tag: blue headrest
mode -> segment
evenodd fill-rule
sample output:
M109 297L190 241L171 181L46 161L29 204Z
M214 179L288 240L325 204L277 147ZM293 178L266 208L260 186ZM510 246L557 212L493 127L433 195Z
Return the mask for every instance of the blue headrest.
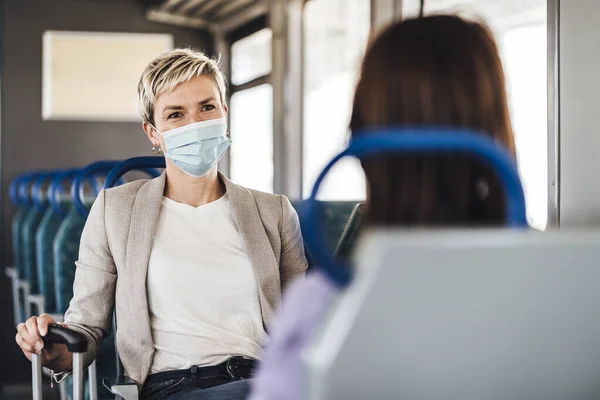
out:
M80 171L79 169L71 169L67 170L61 171L55 174L48 188L48 198L51 206L57 214L62 217L66 216L66 211L61 207L59 195L63 190L63 183L68 180L73 180L74 178Z
M26 173L21 176L18 183L17 194L17 204L28 206L33 204L32 203L30 188L30 184L40 175L44 172L36 171L34 172Z
M322 236L322 223L318 216L318 205L316 199L321 183L329 171L340 159L350 156L361 158L377 153L391 152L414 153L446 153L455 152L470 153L489 163L492 168L496 170L506 195L506 225L512 227L527 227L525 199L514 158L505 147L483 134L466 130L436 128L418 129L401 129L387 128L385 129L370 129L357 132L353 141L348 148L336 156L325 168L319 176L307 201L306 215L303 221L303 229L306 241L316 262L316 267L320 269L336 284L343 287L349 284L352 272L350 268L336 261L326 246L326 242Z
M51 172L43 172L37 175L33 182L31 189L31 198L34 205L39 209L43 209L45 206L45 202L44 193L42 188L45 183L53 178L57 171Z
M99 173L105 173L111 170L121 162L119 161L98 161L87 166L78 172L71 187L71 194L74 206L82 216L87 217L89 212L84 203L83 183L90 177Z
M150 177L155 178L161 175L157 168L166 168L166 163L164 157L148 156L145 157L137 157L128 159L122 162L113 169L109 174L105 182L104 188L107 189L113 187L122 176L129 171L134 170L140 170L146 172Z
M23 175L19 175L12 180L9 187L9 197L11 201L14 205L18 205L20 201L19 196L19 189L21 181L23 177Z

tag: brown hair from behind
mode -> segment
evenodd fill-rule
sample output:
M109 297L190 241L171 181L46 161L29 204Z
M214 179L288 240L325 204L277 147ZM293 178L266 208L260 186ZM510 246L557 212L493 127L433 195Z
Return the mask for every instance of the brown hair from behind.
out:
M504 75L496 43L488 28L482 23L467 21L457 16L439 15L407 20L393 25L379 35L367 50L356 90L350 127L355 137L361 128L378 127L438 127L465 128L481 132L500 142L514 154L514 141L508 109ZM450 154L412 155L386 154L367 158L362 163L369 187L367 223L378 225L499 225L505 220L504 194L495 173L484 162L464 154Z

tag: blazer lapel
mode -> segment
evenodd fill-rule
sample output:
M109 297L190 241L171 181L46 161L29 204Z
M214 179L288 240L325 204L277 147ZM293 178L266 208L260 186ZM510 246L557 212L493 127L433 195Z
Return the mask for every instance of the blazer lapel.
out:
M265 326L269 325L273 313L281 297L280 279L272 279L279 276L279 266L270 241L264 227L253 195L249 190L233 183L219 172L220 179L225 184L228 197L230 201L230 207L239 231L244 242L249 259L254 269L258 284L262 315Z
M150 325L146 286L148 264L152 248L155 230L160 212L166 179L164 172L160 177L149 181L141 187L138 192L133 206L127 243L126 264L127 283L129 294L130 315L135 316L139 324L127 324L135 326L136 332L129 332L142 347L144 351L137 353L144 358L136 361L135 369L140 368L144 378L150 371L154 349Z

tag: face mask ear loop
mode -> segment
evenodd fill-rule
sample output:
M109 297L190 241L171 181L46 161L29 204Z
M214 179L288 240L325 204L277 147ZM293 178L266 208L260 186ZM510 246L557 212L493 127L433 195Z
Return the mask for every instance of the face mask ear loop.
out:
M154 131L155 132L159 134L160 135L162 135L158 129L156 129L156 127L149 122L148 121L148 125L150 125ZM156 147L160 148L160 147L156 145L155 144L153 148ZM152 144L154 144L153 142Z
M152 123L148 122L148 123L155 131L157 133L162 135L162 134Z

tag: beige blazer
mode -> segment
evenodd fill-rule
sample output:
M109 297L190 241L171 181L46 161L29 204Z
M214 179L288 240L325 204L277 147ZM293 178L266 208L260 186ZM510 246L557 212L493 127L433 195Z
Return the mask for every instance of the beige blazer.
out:
M153 358L154 348L150 326L146 287L147 267L153 243L153 237L162 203L166 178L165 174L155 179L137 181L101 192L91 210L81 240L74 285L74 295L64 321L71 328L84 334L89 342L89 349L85 357L86 366L91 363L104 336L110 331L113 312L116 305L117 330L116 337L119 355L127 376L142 385L149 373ZM267 327L280 300L282 291L293 278L304 273L307 266L297 214L286 197L250 190L235 184L219 173L220 179L224 182L235 221L245 244L248 256L256 274L263 321Z

